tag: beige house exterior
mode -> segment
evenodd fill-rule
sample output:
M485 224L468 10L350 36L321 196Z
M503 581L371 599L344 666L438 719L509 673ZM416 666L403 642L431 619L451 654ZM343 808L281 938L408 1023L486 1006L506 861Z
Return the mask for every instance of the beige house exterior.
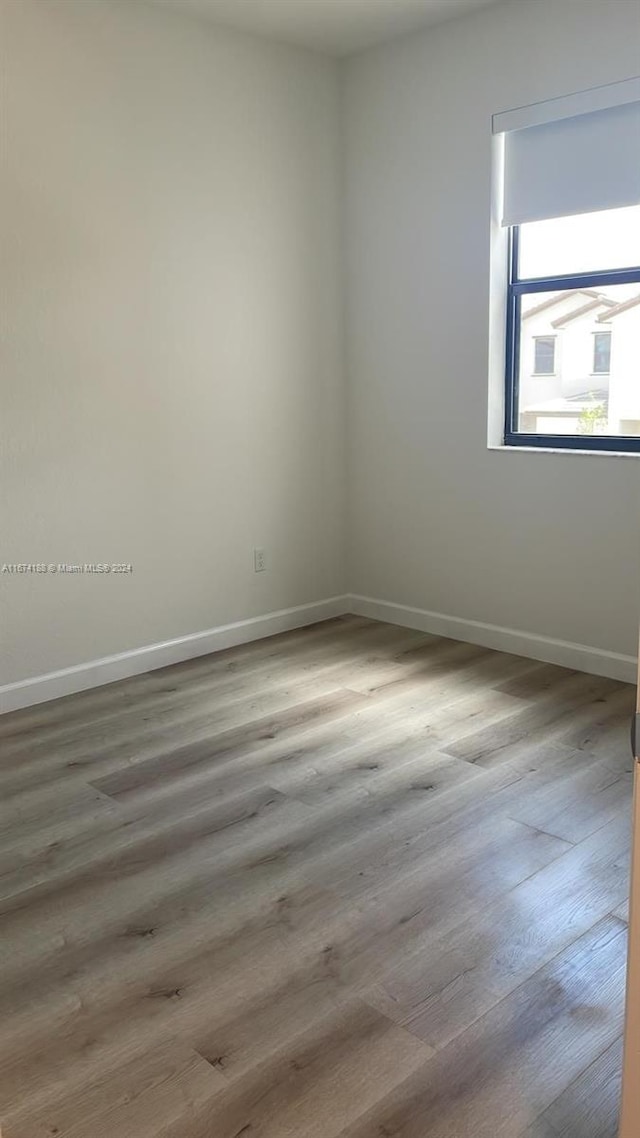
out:
M640 435L640 294L621 297L621 285L608 290L578 289L547 295L529 295L523 298L520 354L519 429L526 432L550 434L603 434Z

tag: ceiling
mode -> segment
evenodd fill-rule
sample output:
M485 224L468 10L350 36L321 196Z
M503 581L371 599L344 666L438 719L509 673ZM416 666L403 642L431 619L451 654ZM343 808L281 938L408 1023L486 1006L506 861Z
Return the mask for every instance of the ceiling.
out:
M498 0L146 0L151 3L208 18L220 24L336 55L344 55L373 45L395 36L435 24L498 2Z

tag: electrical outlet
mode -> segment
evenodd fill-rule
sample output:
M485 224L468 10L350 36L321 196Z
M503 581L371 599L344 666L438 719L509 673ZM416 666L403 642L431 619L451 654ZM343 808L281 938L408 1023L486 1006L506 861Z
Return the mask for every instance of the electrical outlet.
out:
M266 571L266 554L264 548L254 548L254 571L257 573Z

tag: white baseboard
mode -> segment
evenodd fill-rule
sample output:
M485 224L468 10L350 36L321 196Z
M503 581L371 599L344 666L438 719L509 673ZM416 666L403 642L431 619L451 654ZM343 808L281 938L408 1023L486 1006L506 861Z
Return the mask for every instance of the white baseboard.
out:
M480 645L581 671L632 683L636 683L637 661L634 657L516 630L357 595L344 595L271 613L74 666L0 687L0 713L8 712L109 683L135 675L349 613Z
M8 712L109 683L162 667L315 623L341 615L349 611L349 597L337 596L313 603L294 607L106 657L0 687L0 713Z
M358 595L348 597L350 612L359 615L482 646L592 674L632 683L636 682L638 662L635 657L513 629L429 611Z

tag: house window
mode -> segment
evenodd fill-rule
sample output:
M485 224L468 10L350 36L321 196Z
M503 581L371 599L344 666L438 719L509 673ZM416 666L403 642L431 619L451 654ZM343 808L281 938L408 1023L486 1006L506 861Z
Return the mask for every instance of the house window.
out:
M534 339L534 374L540 376L549 375L553 375L555 371L555 348L556 342L555 337L537 336Z
M637 362L640 357L640 164L637 157L640 132L640 81L635 78L498 112L493 117L495 171L499 180L494 201L501 204L501 223L508 236L509 253L504 441L506 445L640 452L640 382Z
M610 374L611 348L611 332L599 332L594 334L594 344L593 373L597 375L606 374Z
M505 445L640 452L640 385L636 363L640 355L640 205L510 225L510 266L508 290ZM539 376L548 377L541 388Z

